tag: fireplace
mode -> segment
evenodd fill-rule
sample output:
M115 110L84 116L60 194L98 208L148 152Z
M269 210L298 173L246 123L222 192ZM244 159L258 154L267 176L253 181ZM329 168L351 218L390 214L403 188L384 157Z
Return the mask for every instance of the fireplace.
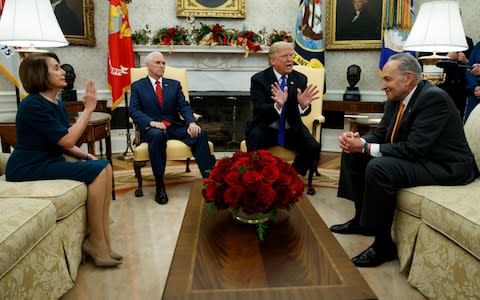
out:
M194 112L203 115L199 122L202 128L208 132L209 140L214 143L216 151L232 151L239 150L239 144L245 137L244 135L246 123L252 116L252 105L248 94L240 92L192 92L191 99L191 105Z

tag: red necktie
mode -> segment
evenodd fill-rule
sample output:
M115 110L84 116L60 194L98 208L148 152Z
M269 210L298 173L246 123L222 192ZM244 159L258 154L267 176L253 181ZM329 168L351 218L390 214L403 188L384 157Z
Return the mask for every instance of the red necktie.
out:
M399 109L397 113L397 115L394 127L392 131L391 138L391 143L394 143L395 141L398 130L399 124L402 118L404 111L404 106L403 102L400 102Z
M155 90L157 97L157 98L161 107L163 108L163 93L162 88L159 81L158 80L155 82L156 88L155 86Z

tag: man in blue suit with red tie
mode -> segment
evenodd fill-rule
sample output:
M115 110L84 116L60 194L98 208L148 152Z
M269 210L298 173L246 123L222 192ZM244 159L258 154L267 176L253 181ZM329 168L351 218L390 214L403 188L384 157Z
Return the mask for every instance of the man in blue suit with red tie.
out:
M165 169L167 139L178 139L191 147L194 156L203 177L207 177L213 165L207 135L195 121L191 107L185 98L179 81L162 77L165 70L165 58L161 52L153 52L146 56L146 65L149 75L131 84L131 101L129 109L129 114L139 127L142 142L147 142L152 169L156 180L156 192L155 201L160 204L166 204L168 200L163 180Z

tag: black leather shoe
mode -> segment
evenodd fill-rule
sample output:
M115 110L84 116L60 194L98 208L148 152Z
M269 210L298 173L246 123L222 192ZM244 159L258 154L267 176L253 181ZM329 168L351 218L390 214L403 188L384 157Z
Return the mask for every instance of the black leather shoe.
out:
M168 200L168 198L164 188L160 188L156 190L155 200L157 203L162 205L167 204Z
M342 234L360 234L366 236L372 236L375 234L374 233L368 230L361 227L358 223L353 221L354 220L350 220L343 224L334 225L330 227L330 230L335 233Z
M355 266L360 267L375 267L380 265L386 262L394 260L397 258L397 251L395 247L389 250L376 250L371 246L351 260Z

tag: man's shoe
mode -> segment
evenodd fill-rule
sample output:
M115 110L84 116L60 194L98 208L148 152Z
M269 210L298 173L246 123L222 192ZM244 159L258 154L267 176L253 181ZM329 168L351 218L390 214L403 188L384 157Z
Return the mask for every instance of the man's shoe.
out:
M390 250L376 250L371 246L351 260L355 266L360 267L375 267L380 265L386 262L394 260L397 258L397 251L395 247Z
M360 234L366 236L374 236L374 233L366 229L361 227L358 223L352 220L350 220L343 224L334 225L330 227L330 230L335 233L342 234Z
M163 187L161 188L157 188L156 194L155 196L155 200L157 203L162 205L167 204L168 200L168 198L164 188Z

